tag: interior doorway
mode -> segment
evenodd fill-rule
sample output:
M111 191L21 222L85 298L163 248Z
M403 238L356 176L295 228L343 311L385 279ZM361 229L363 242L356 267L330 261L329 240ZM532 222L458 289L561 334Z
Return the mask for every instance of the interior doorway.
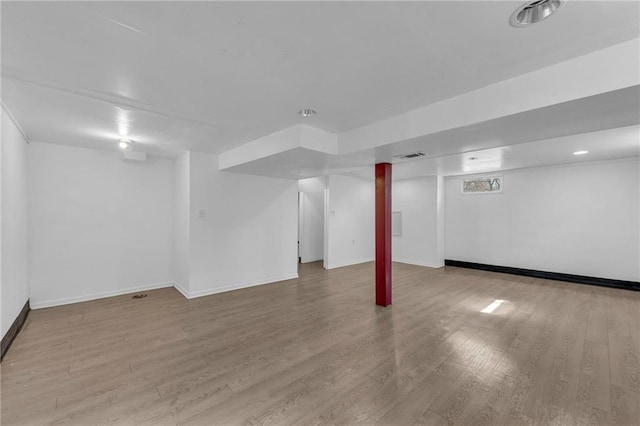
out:
M311 178L299 180L298 215L298 259L299 263L308 263L323 260L324 256L324 228L325 196L325 187L323 178Z

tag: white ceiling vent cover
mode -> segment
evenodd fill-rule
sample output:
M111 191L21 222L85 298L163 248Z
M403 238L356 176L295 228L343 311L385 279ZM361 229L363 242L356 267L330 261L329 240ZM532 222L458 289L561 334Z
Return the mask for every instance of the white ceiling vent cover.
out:
M393 158L400 159L413 159L425 156L426 154L422 152L417 152L413 153L408 153L404 154L394 155Z

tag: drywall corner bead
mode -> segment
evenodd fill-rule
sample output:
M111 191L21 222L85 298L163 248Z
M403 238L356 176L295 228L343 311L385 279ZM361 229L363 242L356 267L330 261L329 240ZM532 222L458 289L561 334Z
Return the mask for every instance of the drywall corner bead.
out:
M3 100L0 100L1 106L9 118L14 124L22 136L25 142L25 143L29 144L31 141L24 130L20 125L13 114L12 113L6 105Z

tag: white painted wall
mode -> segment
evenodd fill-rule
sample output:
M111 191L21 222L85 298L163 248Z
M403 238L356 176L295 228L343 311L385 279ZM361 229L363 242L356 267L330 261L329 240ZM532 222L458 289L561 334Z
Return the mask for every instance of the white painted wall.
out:
M191 180L190 191L190 224L191 260L189 296L194 297L297 277L297 226L298 220L297 181L233 173L218 170L218 158L213 155L192 152L190 167Z
M446 255L448 259L606 278L636 281L640 280L639 265L640 254L639 227L639 165L637 159L522 170L504 172L503 192L499 194L460 195L461 178L447 178L446 183Z
M374 181L338 175L332 175L327 177L328 198L325 236L327 248L324 261L325 268L330 269L374 260L375 252L375 226L374 221L375 185Z
M41 307L69 303L164 286L173 285L173 195L174 181L172 160L149 157L146 163L123 163L118 152L102 151L43 143L30 143L29 148L31 274L32 306Z
M430 176L406 180L394 181L392 185L392 211L402 211L402 236L392 236L392 257L394 261L432 267L439 267L443 264L438 252L438 206L437 177Z
M324 200L325 196L324 191L324 178L310 178L298 180L298 189L300 193L300 229L299 238L301 263L307 263L322 260L324 256Z
M173 217L174 221L173 228L174 232L173 251L176 287L183 293L188 294L189 288L190 252L190 153L188 152L175 159L174 176L174 200L173 204L174 212Z
M28 261L29 252L28 235L28 180L27 145L24 138L3 108L1 115L0 163L1 167L0 178L0 187L1 215L0 226L1 254L0 258L1 300L0 329L3 338L30 296Z

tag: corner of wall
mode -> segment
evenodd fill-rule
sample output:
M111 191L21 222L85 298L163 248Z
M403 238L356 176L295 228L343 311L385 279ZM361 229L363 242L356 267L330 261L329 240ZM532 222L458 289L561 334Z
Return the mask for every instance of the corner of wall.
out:
M192 297L187 289L180 284L179 282L175 281L173 284L174 288L180 293L187 299L191 299Z
M18 317L25 303L29 300L31 293L29 270L30 233L29 226L29 209L28 140L26 135L4 103L2 101L1 115L0 172L0 236L0 278L2 282L1 289L0 327L2 336L6 335L10 327Z
M173 246L173 273L176 284L176 288L188 298L190 262L190 218L191 210L190 201L191 197L190 188L190 163L191 155L189 151L174 159L174 195Z
M330 195L330 176L326 176L324 180L325 189L324 192L324 238L323 269L329 269L329 244L330 234L329 229Z
M437 251L436 249L437 257L437 264L444 267L445 251L445 192L445 181L444 176L438 175L436 178L436 196L437 200L436 205L436 221L437 227L436 236Z

